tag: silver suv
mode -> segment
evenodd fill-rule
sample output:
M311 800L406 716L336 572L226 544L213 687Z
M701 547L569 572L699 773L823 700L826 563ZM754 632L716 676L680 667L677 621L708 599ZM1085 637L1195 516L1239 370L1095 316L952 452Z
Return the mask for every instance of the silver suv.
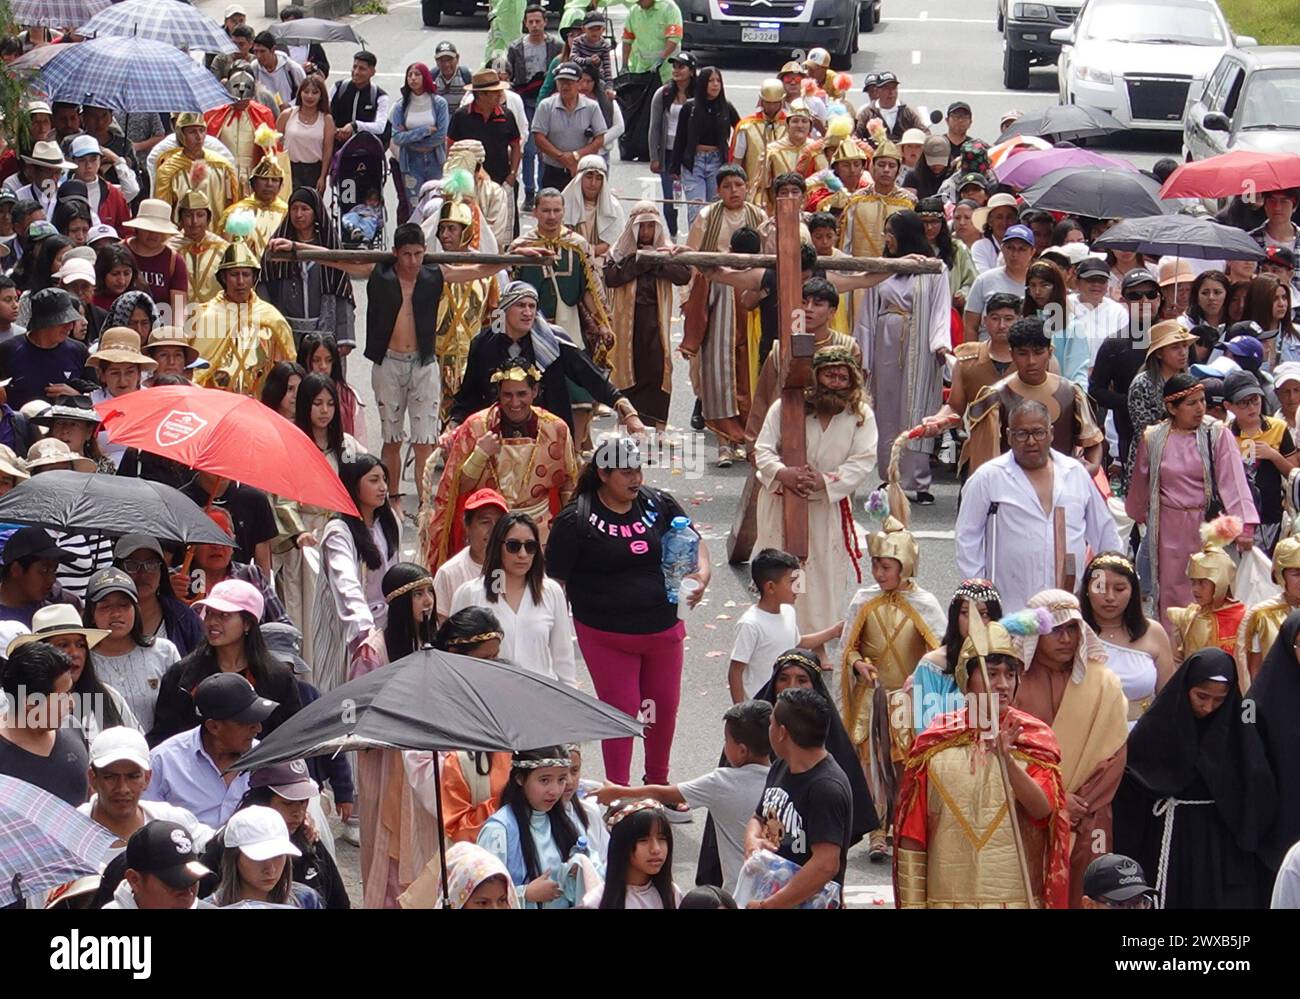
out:
M1228 50L1210 75L1201 94L1188 101L1183 120L1183 154L1187 161L1205 159L1228 151L1240 149L1258 152L1287 152L1300 154L1300 47L1251 47Z

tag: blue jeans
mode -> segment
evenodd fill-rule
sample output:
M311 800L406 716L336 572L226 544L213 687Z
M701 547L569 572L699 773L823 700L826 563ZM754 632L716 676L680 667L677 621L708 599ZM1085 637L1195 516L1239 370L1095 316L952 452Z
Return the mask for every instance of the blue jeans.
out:
M665 202L662 206L664 216L669 234L675 238L678 234L678 213L674 203L674 176L669 172L665 170L660 172L662 194Z
M710 202L716 199L717 195L716 177L722 163L720 151L696 152L693 166L689 171L683 170L681 177L685 197L690 201ZM703 205L687 204L688 224L693 224Z
M522 179L526 196L531 196L536 192L537 165L538 155L534 139L530 130L523 148L522 169ZM526 118L530 126L532 122L536 108L536 101L524 99Z

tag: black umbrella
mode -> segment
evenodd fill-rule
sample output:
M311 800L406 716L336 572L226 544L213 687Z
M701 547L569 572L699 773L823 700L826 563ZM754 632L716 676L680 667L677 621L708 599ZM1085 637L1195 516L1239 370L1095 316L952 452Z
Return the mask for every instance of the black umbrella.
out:
M141 533L163 541L230 545L233 540L206 515L200 507L181 492L164 484L139 478L59 470L38 473L0 498L0 522L38 526L61 531L118 536Z
M1021 193L1025 201L1035 208L1062 212L1095 219L1129 218L1162 214L1170 207L1158 197L1160 184L1145 175L1117 169L1095 168L1066 168L1048 173Z
M319 18L302 18L274 24L267 29L279 42L286 44L308 44L314 42L330 42L353 43L365 46L364 39L356 33L352 25Z
M278 762L342 751L376 748L444 751L515 751L573 742L641 735L643 724L622 712L557 681L518 667L427 649L334 688L281 724L268 738L242 757L232 769L249 770ZM438 826L444 900L447 896L445 853L441 821ZM440 770L435 756L435 790L441 800Z
M1124 125L1107 111L1083 105L1051 105L1040 112L1023 116L1013 123L999 138L999 142L1018 135L1029 135L1063 141L1104 135L1124 130Z
M1175 214L1123 219L1092 244L1093 249L1126 251L1154 255L1171 255L1190 258L1215 260L1226 259L1259 260L1265 257L1264 251L1248 234L1237 228L1220 224L1206 218Z

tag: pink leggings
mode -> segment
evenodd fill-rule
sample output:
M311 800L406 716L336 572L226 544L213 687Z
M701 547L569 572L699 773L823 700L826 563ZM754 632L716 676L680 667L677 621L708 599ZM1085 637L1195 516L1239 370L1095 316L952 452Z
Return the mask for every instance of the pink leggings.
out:
M598 630L575 621L576 637L600 700L633 716L645 710L643 718L648 724L645 736L645 782L652 784L668 783L669 761L680 697L685 629L682 621L666 631L650 634L622 634ZM606 779L626 786L630 781L633 739L605 739L602 744Z

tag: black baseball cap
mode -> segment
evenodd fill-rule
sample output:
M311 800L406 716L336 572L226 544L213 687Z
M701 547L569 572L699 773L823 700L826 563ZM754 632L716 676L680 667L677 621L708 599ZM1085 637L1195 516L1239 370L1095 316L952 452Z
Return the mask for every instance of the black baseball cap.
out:
M680 52L680 51L669 57L668 62L671 64L677 64L684 65L692 69L696 68L698 64L695 56L688 52Z
M132 834L128 840L125 853L126 868L140 873L154 875L174 889L185 889L213 873L200 862L188 829L178 823L162 820L156 820L147 823Z
M950 115L957 111L964 111L968 113L972 113L971 105L964 101L959 100L950 103L947 109L947 114Z
M875 81L875 85L881 87L889 85L896 85L900 82L898 78L893 72L886 71L880 73Z
M274 657L290 668L296 674L310 674L311 666L301 657L303 642L302 634L297 627L285 622L271 622L261 626L261 633L267 647Z
M75 553L58 547L53 537L41 527L24 527L15 532L6 542L0 559L0 563L8 565L28 557L53 560L57 562L70 562L78 557Z
M1105 854L1092 861L1085 870L1082 889L1084 895L1096 901L1122 903L1144 894L1155 895L1155 890L1146 884L1144 872L1139 864L1127 856L1116 854Z
M241 724L250 724L263 721L279 706L277 702L260 696L249 682L240 673L218 673L204 679L197 687L194 694L195 704L200 716L205 720L232 721Z
M606 20L605 16L598 10L589 10L583 18L582 23L584 27L594 25L604 25Z
M871 88L879 85L880 74L872 72L866 75L863 86L863 91L865 92Z
M1282 246L1270 246L1265 249L1266 263L1277 265L1292 269L1296 266L1296 255L1290 248Z
M440 56L447 55L459 55L457 48L452 42L444 40L438 43L435 48L434 53L435 59Z
M959 180L957 186L958 192L969 186L977 186L986 191L988 190L988 179L982 174L973 172L962 176Z
M1078 279L1093 277L1109 278L1110 268L1105 260L1097 257L1088 256L1076 266L1076 275Z
M1157 277L1149 270L1145 268L1135 268L1127 273L1121 281L1121 290L1127 291L1139 285L1150 283L1158 286L1159 282Z
M1264 393L1256 377L1250 372L1243 370L1229 372L1224 379L1223 395L1227 402L1238 403L1252 396L1258 396L1262 397Z
M110 567L95 572L88 580L85 594L87 602L98 602L111 593L123 593L130 597L133 602L138 602L138 590L133 580L123 569Z

